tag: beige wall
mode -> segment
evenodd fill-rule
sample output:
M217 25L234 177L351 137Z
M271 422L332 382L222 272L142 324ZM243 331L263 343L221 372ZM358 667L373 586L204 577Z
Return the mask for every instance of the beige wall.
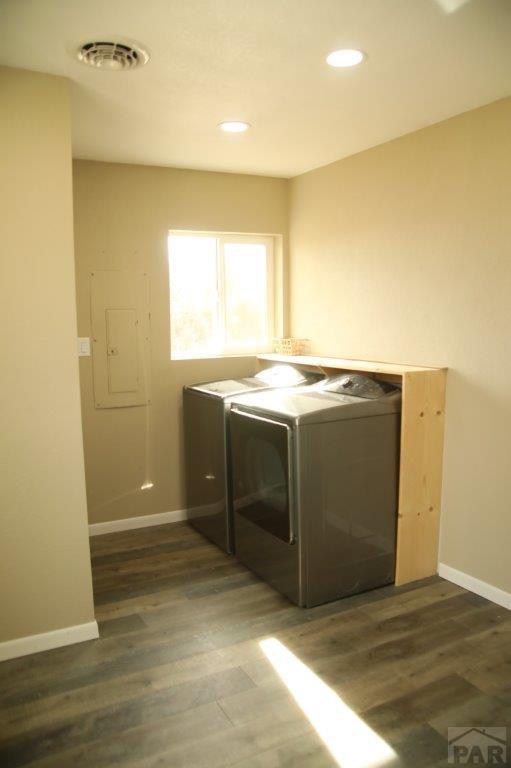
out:
M1 274L2 350L0 457L0 642L92 621L93 611L79 399L74 282L71 155L67 82L63 79L19 70L0 68L0 90L2 97L0 124L2 239Z
M511 422L510 390L511 374L510 338L511 324L511 99L502 100L293 179L291 187L290 244L291 333L311 338L313 351L324 354L449 367L440 561L511 592L511 474L509 470Z
M511 103L509 99L463 115L299 177L291 181L291 322L294 335L310 337L316 353L449 366L441 553L441 561L506 590L511 590L509 570L511 479L507 470L508 429L510 422L508 383L510 376L506 331L510 322L511 162ZM144 268L151 278L153 404L148 408L94 410L90 358L80 360L90 522L97 522L184 508L180 402L183 383L251 372L253 359L169 361L168 286L166 236L169 228L287 233L287 182L275 179L79 161L75 162L75 226L80 336L90 334L88 271L95 269ZM139 490L147 477L155 484L151 490Z
M80 366L89 517L90 522L99 522L184 508L181 412L181 394L183 384L252 373L254 358L239 358L186 361L169 361L169 298L166 241L168 230L173 228L279 234L287 235L288 182L279 179L83 161L74 164L75 224L79 335L90 336L89 272L94 269L141 269L149 273L150 289L152 368L152 406L114 409L94 409L91 358L81 358ZM143 491L139 488L147 478L153 482L153 489Z

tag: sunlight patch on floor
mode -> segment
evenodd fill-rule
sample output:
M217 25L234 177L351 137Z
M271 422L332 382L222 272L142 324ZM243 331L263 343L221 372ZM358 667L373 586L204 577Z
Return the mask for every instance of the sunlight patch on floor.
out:
M280 678L286 686L320 737L339 766L343 768L382 768L397 759L396 752L380 737L329 687L282 643L273 637L260 641L260 646Z

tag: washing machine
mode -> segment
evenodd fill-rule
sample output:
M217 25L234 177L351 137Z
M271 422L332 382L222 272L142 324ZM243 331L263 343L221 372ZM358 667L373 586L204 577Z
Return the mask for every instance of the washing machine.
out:
M189 520L195 528L229 554L234 550L232 515L230 461L228 421L231 401L234 396L249 392L255 395L260 392L274 388L305 386L319 382L324 377L317 373L305 372L292 365L283 364L267 367L252 377L207 382L184 387L183 395L186 489L186 500Z
M232 398L230 417L234 530L236 542L236 557L299 606L309 607L394 582L398 493L401 393L399 388L361 374L341 375L308 389L260 392L256 397L249 394Z

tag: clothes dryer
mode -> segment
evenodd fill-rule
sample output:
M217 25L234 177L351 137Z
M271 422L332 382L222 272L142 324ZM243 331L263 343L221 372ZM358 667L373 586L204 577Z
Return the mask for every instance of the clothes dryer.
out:
M312 606L393 582L395 566L401 395L399 388L360 374L342 375L307 390L270 391L232 398L230 416L234 523L237 558L300 606Z

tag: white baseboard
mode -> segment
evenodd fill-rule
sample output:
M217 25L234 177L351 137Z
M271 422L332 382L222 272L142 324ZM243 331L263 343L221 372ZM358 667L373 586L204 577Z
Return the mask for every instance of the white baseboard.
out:
M98 638L99 636L98 626L96 621L86 623L55 630L39 634L30 635L0 643L0 662L19 657L31 654Z
M188 514L186 509L165 512L142 516L127 518L100 523L94 523L89 525L89 536L94 536L108 533L161 525L181 521L188 519Z
M439 563L438 572L440 576L470 591L510 610L511 610L511 594L494 586L451 567L443 563Z

